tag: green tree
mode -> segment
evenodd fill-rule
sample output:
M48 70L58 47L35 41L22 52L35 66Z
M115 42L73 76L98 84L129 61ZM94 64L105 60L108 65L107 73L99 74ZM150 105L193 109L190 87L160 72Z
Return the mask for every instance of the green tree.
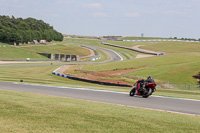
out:
M10 41L13 42L19 43L22 42L22 37L20 33L18 32L13 32L15 33L11 33L11 36Z
M63 39L63 35L55 30L54 31L53 27L41 20L38 20L34 18L29 18L25 19L21 18L15 18L13 15L12 17L6 16L3 15L2 17L0 14L0 41L15 42L19 43L22 42L22 43L26 42L26 43L33 40L37 40L39 41L42 39L44 39L50 42L50 41L54 40L58 41L62 41Z

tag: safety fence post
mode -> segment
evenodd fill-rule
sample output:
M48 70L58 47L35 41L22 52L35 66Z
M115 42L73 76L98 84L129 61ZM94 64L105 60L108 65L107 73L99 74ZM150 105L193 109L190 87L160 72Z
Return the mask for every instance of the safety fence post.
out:
M186 84L186 91L187 89L187 82Z

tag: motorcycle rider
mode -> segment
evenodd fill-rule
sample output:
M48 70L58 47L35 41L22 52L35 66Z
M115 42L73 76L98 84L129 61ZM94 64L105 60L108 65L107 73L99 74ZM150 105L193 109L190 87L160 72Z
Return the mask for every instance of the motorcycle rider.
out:
M144 93L146 93L146 89L144 89L146 84L151 83L155 83L155 82L151 76L147 77L147 80L141 79L143 80L138 80L138 81L140 84L139 92Z
M145 82L145 85L149 83L155 83L154 79L153 79L150 75ZM154 91L153 92L157 89L156 88L152 90Z
M144 91L145 84L145 80L143 78L142 80L138 80L138 82L140 85L140 87L138 91L142 93L144 93L145 89Z
M149 76L145 82L148 83L155 83L155 82L151 76Z

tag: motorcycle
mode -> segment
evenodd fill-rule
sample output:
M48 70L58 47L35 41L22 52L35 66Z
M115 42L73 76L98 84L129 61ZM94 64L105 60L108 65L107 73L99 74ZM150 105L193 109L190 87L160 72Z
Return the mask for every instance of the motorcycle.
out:
M137 81L135 86L132 87L132 89L129 94L131 96L138 95L143 97L144 98L148 98L151 94L152 96L153 91L154 93L156 89L155 90L156 84L157 83L146 83L145 85L145 83L141 81Z

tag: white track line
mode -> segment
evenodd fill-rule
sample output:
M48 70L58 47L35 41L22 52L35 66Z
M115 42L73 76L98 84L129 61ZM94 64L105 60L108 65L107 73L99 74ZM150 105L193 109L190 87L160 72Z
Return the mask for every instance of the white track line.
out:
M124 92L112 91L103 90L93 89L80 88L72 87L55 86L42 85L32 84L31 84L15 83L16 84L26 85L39 86L46 87L61 88L72 89L81 90L96 91L102 92L115 93L128 95L129 93ZM80 99L78 100L91 101L89 102L103 103L115 105L128 107L132 107L137 108L150 110L159 111L172 113L181 114L195 116L200 116L200 115L193 114L187 113L178 112L174 111L170 111L157 109L147 108L143 107L131 106L119 104L116 104L105 102L94 101L90 100ZM187 100L200 102L200 100L190 99L178 98L172 97L156 96L151 96L154 97L167 98L172 99ZM76 98L71 98L74 99Z
M17 84L29 85L38 86L49 87L62 88L71 89L82 90L95 91L102 92L115 93L128 95L130 93L125 92L113 91L105 90L91 89L84 88L72 87L57 86L40 85L34 84L28 84L18 83L14 83ZM157 97L162 98L175 99L184 100L195 101L200 102L200 100L192 99L178 98L174 97L170 97L158 96L153 95L150 97Z

